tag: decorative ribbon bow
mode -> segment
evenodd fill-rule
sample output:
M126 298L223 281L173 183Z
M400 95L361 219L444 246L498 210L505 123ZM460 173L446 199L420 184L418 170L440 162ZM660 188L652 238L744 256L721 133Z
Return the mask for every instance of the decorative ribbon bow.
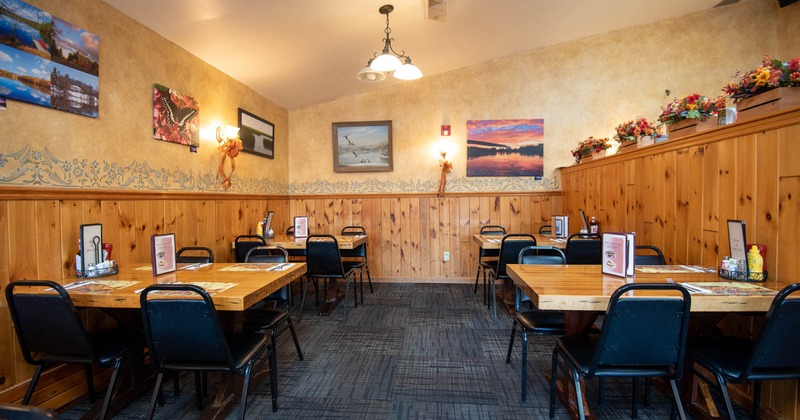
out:
M232 184L231 178L235 170L235 157L239 156L239 151L243 149L242 142L237 136L233 138L228 138L220 143L222 143L217 149L223 153L219 168L219 173L222 178L222 183L223 189L227 191L231 188ZM231 169L230 174L226 176L225 169L225 162L228 157L230 157Z
M453 166L451 162L443 158L441 158L439 164L442 169L439 186L438 191L438 196L443 197L445 192L446 180L446 174L451 172Z

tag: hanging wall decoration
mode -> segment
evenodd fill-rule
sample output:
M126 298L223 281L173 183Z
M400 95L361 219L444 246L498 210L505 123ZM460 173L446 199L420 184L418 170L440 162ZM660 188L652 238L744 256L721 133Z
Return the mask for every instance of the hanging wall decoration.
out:
M502 176L507 177L532 176L540 180L543 175L544 119L510 119L508 120L467 120L467 176Z
M199 103L190 96L181 94L169 88L155 84L153 91L153 130L155 139L196 147L199 146Z
M99 37L60 19L44 11L19 0L3 0L0 4L0 87L0 96L91 117L98 117L99 54Z

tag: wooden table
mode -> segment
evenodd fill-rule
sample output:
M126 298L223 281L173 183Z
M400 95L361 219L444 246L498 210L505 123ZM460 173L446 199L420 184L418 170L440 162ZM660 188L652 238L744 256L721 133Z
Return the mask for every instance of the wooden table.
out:
M150 266L141 264L137 266L122 268L119 273L113 276L91 279L82 279L80 283L72 283L65 285L75 305L81 307L91 307L116 310L121 309L140 309L140 291L151 284L174 283L192 283L211 288L211 284L224 284L229 289L210 295L218 311L242 311L303 275L306 271L306 263L293 263L290 267L280 270L269 270L279 264L246 264L218 263L203 266L193 270L185 269L155 277ZM231 375L223 375L223 380L214 401L205 408L201 418L210 419L222 419L241 396L241 378L235 378ZM152 389L152 370L140 365L132 374L129 380L132 385L127 389L121 389L112 397L111 415L119 411L147 389ZM268 369L253 373L250 385L255 385L268 376ZM132 284L109 291L97 290L103 288L110 289L113 281L122 282L131 282ZM96 418L99 413L99 406L86 414L85 418ZM187 266L198 266L195 264L178 264L179 268ZM124 376L119 379L120 384L127 383Z
M719 277L716 273L695 272L644 273L637 270L635 277L623 278L602 274L600 265L527 265L509 264L507 270L514 283L526 294L539 309L565 311L566 334L579 334L587 330L594 322L598 314L606 311L612 293L620 286L627 282L644 283L666 283L670 280L677 283L692 282L709 282L730 281ZM712 313L725 314L733 312L767 312L775 295L706 295L693 293L691 308L692 313ZM683 400L694 416L709 417L709 412L713 413L715 409L701 407L711 400L695 401L696 393L691 381L687 379L681 382L689 385L682 387L691 393L690 398ZM575 393L569 380L565 378L559 382L559 396L574 419L578 417ZM753 284L776 291L788 285L774 280ZM635 291L636 296L654 296L664 292L652 291ZM586 418L593 418L587 404L584 400Z
M330 315L339 303L344 298L344 294L340 289L337 279L329 279L326 288L327 292L320 310L320 315ZM307 238L297 238L287 235L277 235L273 238L267 238L268 245L275 245L280 246L288 250L295 249L306 249ZM334 235L340 250L351 250L367 243L367 235Z
M489 235L473 234L473 242L477 243L482 249L500 249L503 235ZM567 240L565 238L555 238L549 235L533 234L536 240L538 246L550 246L565 249Z

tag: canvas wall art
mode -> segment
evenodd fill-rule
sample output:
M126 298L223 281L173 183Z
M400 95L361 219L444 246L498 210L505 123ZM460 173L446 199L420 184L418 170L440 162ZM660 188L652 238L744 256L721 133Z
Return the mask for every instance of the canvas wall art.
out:
M99 37L60 19L44 11L19 0L1 0L0 5L0 96L91 117L98 117Z
M153 123L154 139L161 140L195 147L199 146L199 103L191 97L177 92L164 86L155 84L153 91Z
M274 124L240 108L239 109L238 121L240 130L239 137L242 142L243 150L245 152L254 154L269 158L274 158Z
M544 143L544 119L509 119L505 120L467 120L467 176L488 176L509 177L530 176L540 179L543 175Z
M393 167L392 160L392 130L391 121L371 121L369 122L338 122L332 124L333 134L332 134L334 166L334 172L362 172L391 171Z

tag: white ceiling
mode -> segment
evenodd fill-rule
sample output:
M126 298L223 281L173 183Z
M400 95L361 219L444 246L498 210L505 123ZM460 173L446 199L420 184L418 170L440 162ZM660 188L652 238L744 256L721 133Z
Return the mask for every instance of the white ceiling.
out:
M388 78L384 82L372 83L358 81L354 75L383 47L385 16L378 13L378 8L386 3L395 6L389 20L396 51L404 50L427 77L496 58L607 32L689 14L714 7L719 0L447 0L444 22L425 19L426 0L103 0L110 5L285 108L289 110L398 83L411 83Z

